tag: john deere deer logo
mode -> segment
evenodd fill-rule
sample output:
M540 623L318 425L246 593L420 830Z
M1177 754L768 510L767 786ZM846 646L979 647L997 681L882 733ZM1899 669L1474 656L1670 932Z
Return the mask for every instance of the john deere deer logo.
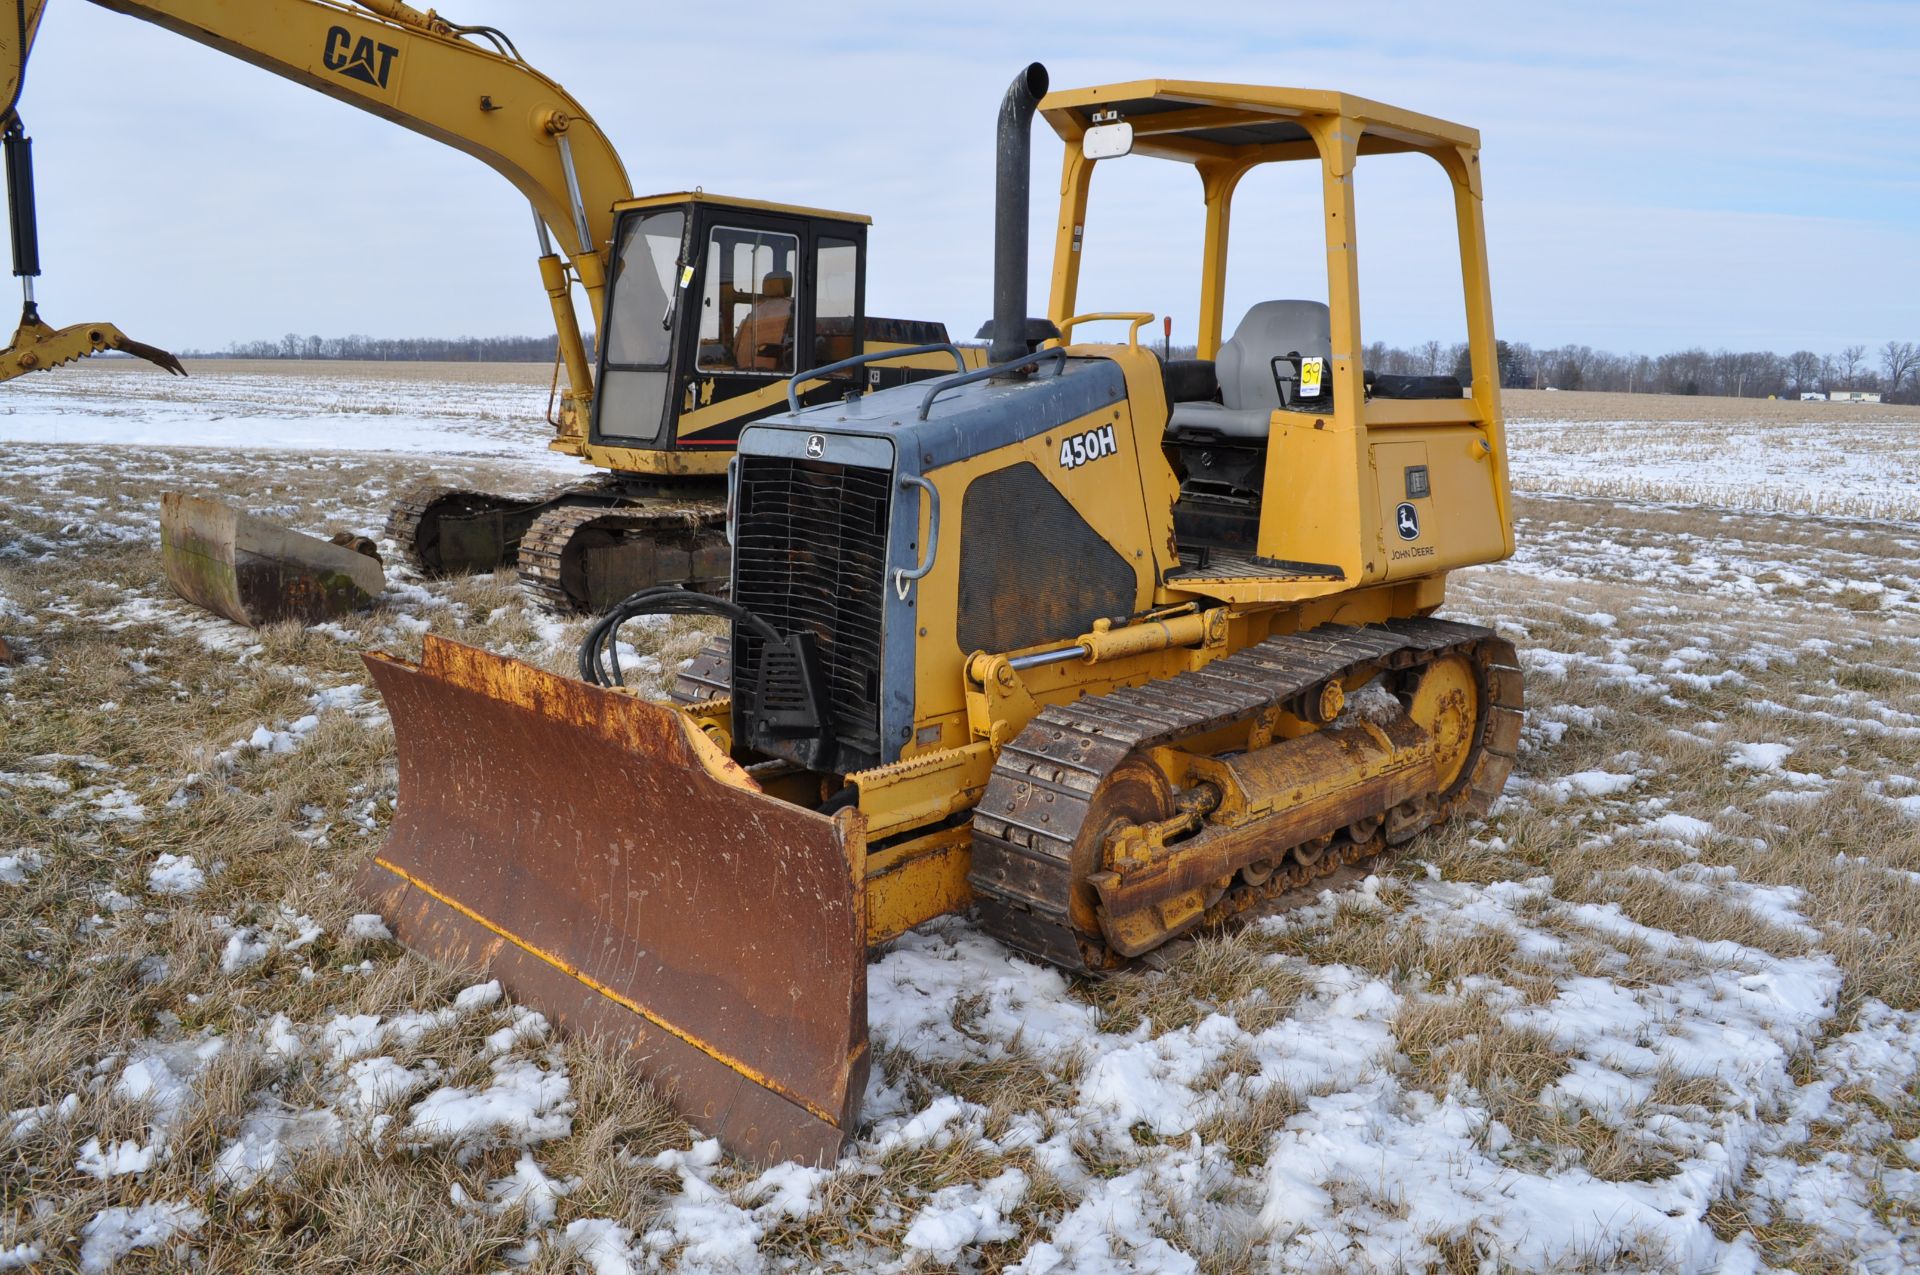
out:
M1410 503L1400 503L1396 511L1396 523L1399 536L1404 540L1412 541L1418 538L1420 534L1419 522L1416 507Z
M333 26L328 31L323 50L323 66L342 75L382 89L387 87L391 66L400 51L396 46L377 42L370 36L355 37L349 30L341 26Z

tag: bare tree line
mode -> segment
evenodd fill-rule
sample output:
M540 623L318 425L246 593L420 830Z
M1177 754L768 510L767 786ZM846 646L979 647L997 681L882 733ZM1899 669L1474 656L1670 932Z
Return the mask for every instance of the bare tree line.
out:
M1864 345L1849 345L1836 353L1709 350L1697 347L1661 355L1619 354L1582 345L1535 348L1526 342L1497 341L1501 380L1504 387L1764 398L1852 390L1880 392L1888 402L1920 402L1920 343L1890 340L1871 354ZM405 361L552 362L557 342L552 335L441 338L329 337L289 334L280 339L236 343L221 351L188 351L189 356L208 358ZM1454 375L1466 384L1471 374L1465 344L1432 340L1406 348L1376 342L1366 348L1365 366L1378 373L1408 375ZM1193 347L1175 347L1174 356L1193 357Z
M184 351L184 357L252 359L469 362L552 362L556 357L557 339L554 335L435 338L387 338L357 334L340 337L327 337L289 333L280 339L237 342L220 351Z
M1871 355L1864 345L1851 345L1832 355L1801 349L1785 355L1769 351L1711 351L1697 347L1661 355L1619 354L1578 344L1536 349L1525 342L1497 341L1501 380L1504 387L1767 398L1842 391L1880 392L1888 402L1920 402L1920 344L1890 340ZM1400 374L1453 374L1465 382L1471 377L1465 345L1430 341L1407 350L1378 342L1366 348L1366 366L1377 371Z

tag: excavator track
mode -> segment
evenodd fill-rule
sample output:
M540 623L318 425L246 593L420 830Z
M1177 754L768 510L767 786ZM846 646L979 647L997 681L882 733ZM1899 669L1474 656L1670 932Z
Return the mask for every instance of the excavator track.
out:
M536 596L557 607L601 612L641 588L678 585L704 592L724 592L728 586L729 550L725 537L725 504L716 501L643 499L614 506L564 504L539 514L520 541L516 565L523 585Z
M569 485L531 497L510 497L437 483L419 484L402 494L390 510L383 534L392 540L407 563L423 573L434 575L460 570L490 570L512 560L520 536L511 528L503 529L493 554L460 555L450 563L444 554L438 521L443 515L472 516L497 511L511 519L511 512L531 510L576 492L589 499L598 495L600 482Z
M1523 684L1513 645L1485 628L1441 620L1409 619L1365 628L1335 625L1270 639L1193 672L1043 710L1001 753L974 816L971 879L983 927L1020 951L1075 972L1093 973L1125 963L1100 934L1073 923L1073 890L1086 888L1073 863L1074 847L1125 764L1137 766L1143 751L1203 735L1315 694L1330 681L1362 673L1412 671L1453 654L1467 657L1480 689L1471 747L1453 784L1410 818L1385 809L1324 844L1277 849L1268 875L1241 871L1211 903L1201 923L1220 921L1374 855L1463 810L1483 814L1503 787L1517 750Z
M674 584L716 593L726 590L728 573L723 501L661 490L611 474L584 482L561 486L532 497L508 497L441 484L424 484L405 493L391 509L385 531L411 565L426 574L492 570L512 562L528 591L557 608L601 612L639 588Z

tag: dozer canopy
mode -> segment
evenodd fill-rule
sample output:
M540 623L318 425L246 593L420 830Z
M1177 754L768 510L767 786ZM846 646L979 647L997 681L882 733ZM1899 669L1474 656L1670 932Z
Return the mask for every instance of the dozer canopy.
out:
M573 1031L617 1041L694 1123L751 1159L829 1162L838 1156L860 1102L868 1073L860 815L850 810L828 817L770 797L681 713L429 635L419 665L371 654L366 661L391 713L400 763L398 806L388 843L358 880L405 944L452 964L482 969Z

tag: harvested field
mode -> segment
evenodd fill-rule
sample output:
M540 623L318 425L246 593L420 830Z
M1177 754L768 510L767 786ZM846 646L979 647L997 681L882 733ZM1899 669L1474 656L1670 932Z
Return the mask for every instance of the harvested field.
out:
M1737 510L1835 514L1863 518L1920 519L1920 407L1860 404L1541 391L1508 391L1504 399L1510 427L1516 489L1529 492L1704 504Z
M397 569L374 611L317 629L241 630L172 599L159 575L157 492L170 487L223 495L310 531L377 531L392 494L428 471L508 489L548 485L544 368L463 381L467 369L238 368L180 383L96 364L23 381L0 428L0 629L18 657L0 682L0 1266L56 1270L1015 1271L1894 1270L1920 1264L1920 479L1883 432L1916 423L1846 415L1841 426L1765 417L1709 399L1585 405L1586 394L1513 397L1519 555L1455 577L1447 614L1496 626L1522 648L1530 703L1519 770L1489 820L1418 839L1399 858L1295 911L1181 947L1164 968L1083 983L1015 957L957 917L894 942L869 969L876 1070L859 1145L838 1167L759 1172L725 1160L601 1049L553 1036L540 1015L398 948L345 887L382 838L395 795L392 734L358 659L367 648L413 653L430 630L567 670L584 623L545 615L502 576L422 582ZM1708 425L1763 443L1791 436L1821 494L1764 506L1690 439ZM640 634L635 655L657 685L700 639L678 625ZM208 417L242 422L267 449L244 454L170 446ZM1607 479L1651 484L1648 500L1547 492ZM1671 454L1708 470L1694 490L1658 466ZM49 440L47 422L110 445Z

